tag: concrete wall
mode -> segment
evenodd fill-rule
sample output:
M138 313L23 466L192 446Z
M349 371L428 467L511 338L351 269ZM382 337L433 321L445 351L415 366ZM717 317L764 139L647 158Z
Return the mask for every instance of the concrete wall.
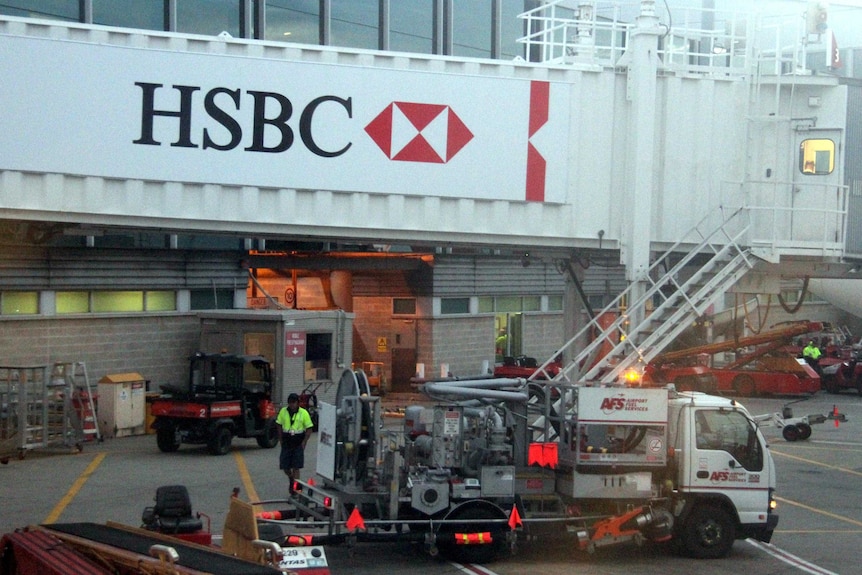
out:
M18 319L0 321L0 365L11 366L34 365L50 365L56 362L85 362L90 383L94 384L106 374L136 372L151 382L150 388L156 392L161 384L183 382L188 376L188 358L196 349L199 337L199 320L195 314L149 314L145 316L121 316L80 318Z

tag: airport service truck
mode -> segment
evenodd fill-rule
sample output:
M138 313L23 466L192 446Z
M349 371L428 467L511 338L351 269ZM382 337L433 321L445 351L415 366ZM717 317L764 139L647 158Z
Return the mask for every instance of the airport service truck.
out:
M498 378L424 383L428 404L409 406L397 424L382 425L380 398L373 396L362 371L345 371L340 379L335 404L321 403L317 469L315 478L298 484L285 509L260 512L261 520L280 522L290 533L286 540L306 544L412 539L423 543L429 552L476 564L515 550L517 542L549 537L569 537L576 548L589 552L616 543L666 542L689 556L711 559L727 555L736 539L751 537L768 543L778 521L775 506L775 463L754 418L736 400L694 392L678 392L671 386L652 388L576 384Z

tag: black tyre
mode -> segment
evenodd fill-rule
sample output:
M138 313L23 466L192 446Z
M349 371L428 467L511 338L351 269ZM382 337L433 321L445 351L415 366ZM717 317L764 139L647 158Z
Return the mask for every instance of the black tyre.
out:
M208 449L211 454L216 455L225 455L230 449L233 435L229 427L223 425L216 430L208 442Z
M256 437L256 441L260 447L270 449L278 445L279 439L279 433L277 425L274 419L269 419L265 422L264 427L263 434Z
M782 435L786 441L791 442L795 442L801 438L801 433L799 428L795 425L786 425L782 430Z
M739 375L733 379L732 386L737 396L750 397L756 395L756 388L754 380L749 375Z
M163 452L168 453L178 451L181 442L176 439L176 428L174 424L170 422L161 422L156 430L156 439L158 448Z
M806 440L810 437L812 433L812 429L810 425L804 423L800 423L796 426L799 431L799 440Z
M728 513L720 507L713 505L701 505L694 508L678 531L681 547L685 554L698 559L712 559L724 557L729 553L735 539L735 527L734 522Z
M500 529L500 524L465 523L460 526L448 524L442 525L438 531L438 545L440 553L446 559L460 563L488 563L500 556L506 550L504 530ZM446 518L454 520L506 519L507 515L498 507L487 502L478 501L474 503L467 503L453 510ZM483 532L491 532L493 539L493 543L479 544L459 545L455 543L454 534L462 532L478 533Z

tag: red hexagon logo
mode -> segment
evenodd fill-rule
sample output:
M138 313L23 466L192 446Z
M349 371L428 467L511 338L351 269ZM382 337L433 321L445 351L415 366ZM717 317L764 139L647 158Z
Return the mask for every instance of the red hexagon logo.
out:
M365 131L390 160L429 163L446 163L460 151L473 137L472 133L450 107L445 105L405 102L392 102L365 127Z

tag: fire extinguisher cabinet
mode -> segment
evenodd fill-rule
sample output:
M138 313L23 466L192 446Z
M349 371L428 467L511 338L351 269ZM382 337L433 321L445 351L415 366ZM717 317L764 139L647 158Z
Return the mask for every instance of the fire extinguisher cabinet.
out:
M99 408L98 412L99 426L102 436L106 438L121 437L133 435L140 435L145 433L145 417L146 381L139 373L108 374L98 381Z

